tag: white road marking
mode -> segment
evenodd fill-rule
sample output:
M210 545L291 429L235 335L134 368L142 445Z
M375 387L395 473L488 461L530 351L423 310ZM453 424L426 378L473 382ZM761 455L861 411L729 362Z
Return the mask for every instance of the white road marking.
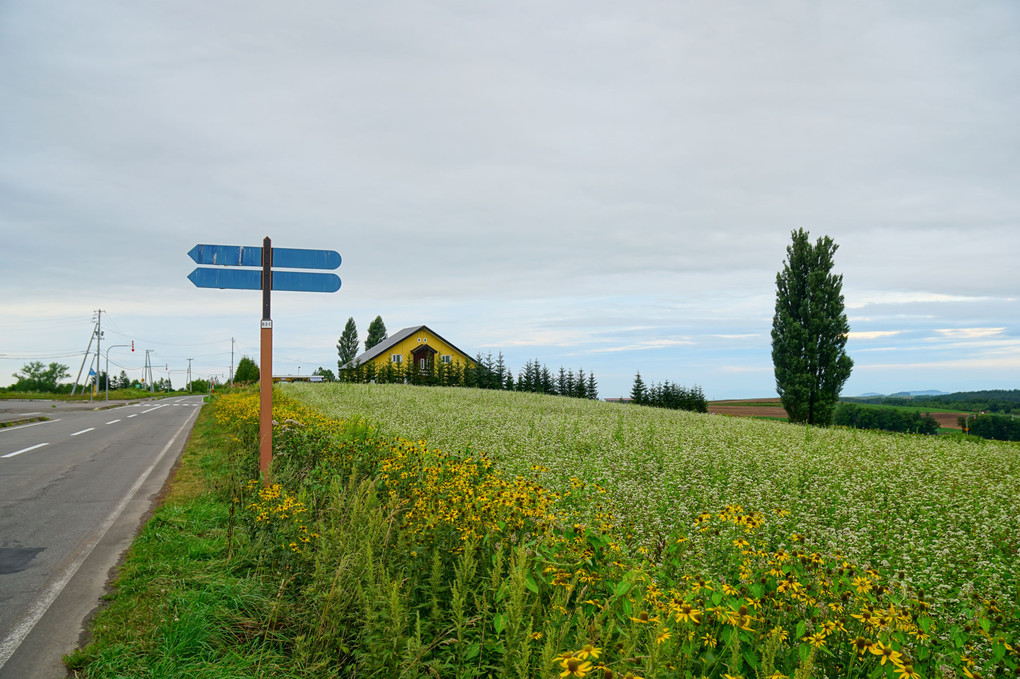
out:
M106 424L108 425L116 423L122 420L118 419L115 419L115 420L107 422Z
M1 456L4 458L10 458L29 451L48 445L49 444L45 442L38 444Z
M70 434L70 436L77 436L81 434L86 433L95 429L94 427L91 427L86 429Z
M141 414L145 414L153 411L166 406L168 404L161 404L154 407L144 411L143 410Z
M128 418L132 418L137 416L138 414L136 413L134 414L132 414L128 415Z
M173 445L181 433L192 420L192 415L189 415L148 468L138 479L114 510L100 526L98 531L84 546L79 555L30 607L29 611L0 643L0 670L13 655L20 645L63 590L108 531L117 520L143 484Z
M60 421L60 419L50 420L44 421L4 428L0 428L0 433L8 431L16 430L24 428L46 424Z

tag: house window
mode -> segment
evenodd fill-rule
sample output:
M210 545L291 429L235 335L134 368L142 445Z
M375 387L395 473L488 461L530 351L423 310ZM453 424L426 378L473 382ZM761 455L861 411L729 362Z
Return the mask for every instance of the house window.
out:
M442 355L441 357L441 361L442 363L451 364L452 362L452 355Z
M391 362L395 364L401 364L402 362L402 355L400 354L392 354L391 357Z

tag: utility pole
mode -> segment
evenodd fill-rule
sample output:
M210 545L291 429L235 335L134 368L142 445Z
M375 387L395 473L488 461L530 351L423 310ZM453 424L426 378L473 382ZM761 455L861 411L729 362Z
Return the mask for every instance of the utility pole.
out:
M191 373L191 364L194 358L188 358L187 379L189 394L191 391L191 384L192 380Z
M102 335L101 326L101 315L103 311L101 308L96 311L97 315L97 323L96 327L97 337L97 349L96 354L95 383L93 393L97 395L98 389L98 384L100 372L102 366L100 361L101 357L101 351L100 351Z
M143 377L150 391L154 393L154 388L150 355L151 349L146 349L145 364L143 371Z
M231 356L230 379L230 384L233 388L234 364L234 350L235 338L231 337Z
M90 341L83 358L79 371L72 389L71 395L75 394L85 364L91 354L91 348L93 340L96 338L97 332L97 328L95 325L92 332L90 335Z

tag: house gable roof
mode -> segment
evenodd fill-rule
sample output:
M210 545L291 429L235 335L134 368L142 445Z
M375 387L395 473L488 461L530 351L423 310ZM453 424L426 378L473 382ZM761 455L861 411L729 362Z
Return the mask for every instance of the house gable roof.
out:
M423 330L427 331L432 335L441 340L449 346L471 360L469 355L431 329L424 325L420 325L402 329L396 332L391 336L356 357L353 362L346 364L344 368L356 366L360 364L364 364L384 354L390 349L409 337Z

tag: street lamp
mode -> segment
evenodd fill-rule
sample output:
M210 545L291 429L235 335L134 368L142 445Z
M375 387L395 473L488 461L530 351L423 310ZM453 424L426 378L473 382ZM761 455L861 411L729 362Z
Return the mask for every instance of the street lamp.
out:
M132 344L116 345L109 346L106 351L106 369L105 386L105 400L109 401L109 355L110 349L120 347L126 347L130 346L134 351L133 342Z

